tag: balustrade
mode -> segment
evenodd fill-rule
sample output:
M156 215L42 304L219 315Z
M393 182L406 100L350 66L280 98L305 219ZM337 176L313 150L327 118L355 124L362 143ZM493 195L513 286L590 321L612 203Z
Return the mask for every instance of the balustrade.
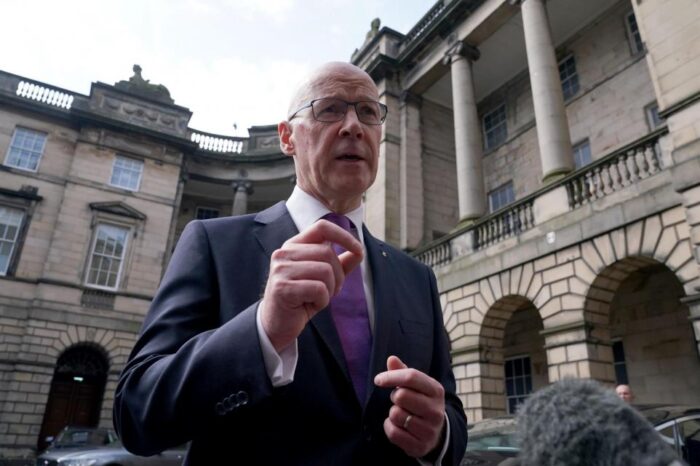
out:
M524 200L510 206L496 213L477 223L475 227L475 249L481 249L501 241L511 236L517 235L531 228L534 224L534 217L533 208L534 198L529 197Z
M451 255L451 245L449 240L436 245L436 246L416 255L417 259L430 267L434 267L446 264L450 262L452 258Z
M237 137L228 137L195 131L191 131L190 138L193 142L197 143L200 149L211 152L222 153L235 153L239 154L243 151L245 138Z
M476 223L448 235L415 251L413 256L430 267L436 267L449 263L454 259L453 254L460 255L489 247L510 237L518 235L535 226L534 205L536 199L554 189L565 186L568 197L568 207L572 210L630 186L663 170L659 147L659 139L669 131L664 126L639 140L600 159L557 182L544 187L527 197L501 210L482 219ZM466 235L473 235L473 246L459 253L457 239Z
M68 110L72 105L74 99L74 95L63 90L43 84L40 84L25 80L21 80L17 86L16 95L25 98L33 100L53 106Z
M446 8L445 1L439 1L434 5L412 29L405 35L404 43L408 43L413 41L422 35L423 33L430 25L442 12Z
M566 179L565 184L568 195L570 208L576 208L611 194L659 172L662 167L658 147L658 140L661 134L656 132L634 145L626 147L609 155L577 172L573 176Z

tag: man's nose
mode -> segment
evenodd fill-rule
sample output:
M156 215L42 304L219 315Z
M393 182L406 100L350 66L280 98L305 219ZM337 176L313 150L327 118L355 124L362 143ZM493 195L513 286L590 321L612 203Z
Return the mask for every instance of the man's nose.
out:
M347 110L343 118L342 123L340 130L341 136L348 136L358 138L362 138L364 129L363 127L363 123L359 121L356 111L355 107L353 105L349 105Z

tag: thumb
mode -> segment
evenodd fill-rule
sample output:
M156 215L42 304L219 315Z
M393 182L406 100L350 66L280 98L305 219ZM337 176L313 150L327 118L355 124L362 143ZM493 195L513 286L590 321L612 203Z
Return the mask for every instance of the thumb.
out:
M387 370L389 371L408 368L406 367L409 367L401 361L401 359L396 356L392 355L387 360Z
M348 251L346 251L338 256L343 271L346 275L350 273L354 268L361 264L363 258L363 254L358 254Z

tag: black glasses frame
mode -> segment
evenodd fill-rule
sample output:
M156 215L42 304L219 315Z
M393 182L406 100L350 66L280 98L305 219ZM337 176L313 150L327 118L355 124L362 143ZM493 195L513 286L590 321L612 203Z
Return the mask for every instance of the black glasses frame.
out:
M324 97L309 101L308 103L299 108L289 116L288 120L291 120L297 116L300 111L310 107L312 110L312 115L315 120L321 122L328 123L340 121L346 116L348 107L352 105L354 108L359 121L368 125L380 125L385 122L388 112L388 107L383 103L371 100L365 100L350 102L339 98L329 97ZM319 101L328 100L336 100L346 104L345 111L336 119L319 119L315 112L314 103ZM358 110L357 104L372 103L378 105L380 110L380 121L377 123L364 121L362 116Z

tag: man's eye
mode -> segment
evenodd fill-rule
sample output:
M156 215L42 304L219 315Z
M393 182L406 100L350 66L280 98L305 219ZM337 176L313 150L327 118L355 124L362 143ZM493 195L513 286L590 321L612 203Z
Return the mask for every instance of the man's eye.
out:
M320 105L317 105L317 114L338 114L343 113L343 104L339 102L325 102Z
M379 115L379 111L377 106L371 103L361 103L357 106L359 107L359 111L362 115L375 117Z

